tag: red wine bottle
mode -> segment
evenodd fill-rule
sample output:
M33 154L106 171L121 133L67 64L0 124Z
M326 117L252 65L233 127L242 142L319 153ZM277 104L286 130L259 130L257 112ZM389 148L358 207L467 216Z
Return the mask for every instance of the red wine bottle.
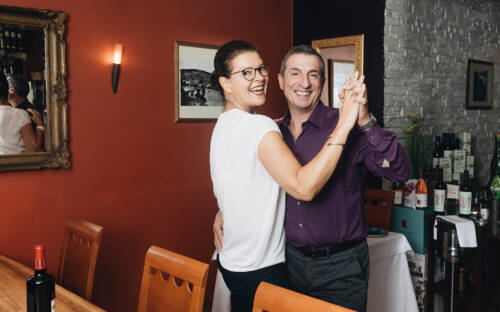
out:
M45 245L41 244L34 244L35 262L35 274L27 279L27 312L55 312L55 284L54 277L46 272L45 259Z

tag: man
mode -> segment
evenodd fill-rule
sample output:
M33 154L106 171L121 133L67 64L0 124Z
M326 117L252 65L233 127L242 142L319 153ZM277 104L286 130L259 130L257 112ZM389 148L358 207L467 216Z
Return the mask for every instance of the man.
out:
M291 284L296 291L358 311L366 311L369 266L368 249L366 241L367 232L363 220L363 202L364 178L367 169L376 175L394 181L405 181L410 177L411 171L407 154L398 142L395 134L385 131L377 125L374 117L367 111L366 94L360 107L357 124L358 128L352 130L345 145L343 153L335 171L320 193L310 202L299 201L287 194L286 206L285 230L287 243L286 258L286 267ZM309 46L298 46L291 49L282 61L281 72L278 76L280 86L288 103L289 112L278 123L285 141L302 165L308 163L319 151L338 122L338 109L325 107L319 100L325 81L325 67L321 56ZM364 78L357 75L347 81L343 88L349 89L363 82ZM219 218L214 224L216 247L220 247L221 231Z
M30 115L32 119L32 123L33 129L36 134L36 138L37 144L41 149L43 146L44 134L45 128L40 114L35 108L33 104L29 102L26 98L28 94L30 89L28 84L25 78L19 75L7 75L7 79L9 87L8 94L8 98L9 104L13 107L27 111Z

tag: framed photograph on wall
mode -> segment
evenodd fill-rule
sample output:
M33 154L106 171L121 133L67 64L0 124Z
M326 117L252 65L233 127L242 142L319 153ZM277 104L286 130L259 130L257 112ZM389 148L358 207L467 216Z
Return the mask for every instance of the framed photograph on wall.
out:
M213 62L218 46L213 46L175 41L174 46L175 95L175 121L215 121L222 111L224 103L222 95L213 88L210 77L214 69Z
M466 108L471 109L491 109L493 105L493 79L494 65L493 63L468 59L467 67L466 104Z

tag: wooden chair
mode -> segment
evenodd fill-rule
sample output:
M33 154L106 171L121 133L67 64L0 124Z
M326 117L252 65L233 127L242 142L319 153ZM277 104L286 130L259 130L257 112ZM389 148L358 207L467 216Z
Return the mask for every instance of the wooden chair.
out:
M353 312L355 311L305 295L277 286L265 282L261 282L257 290L254 300L253 312L301 312L305 311L312 312Z
M96 264L103 228L97 225L81 220L72 219L67 222L65 233L64 243L60 261L58 275L56 282L69 290L90 301L92 293L93 283Z
M366 189L364 195L365 204L364 205L364 215L365 225L368 227L376 227L385 229L389 231L391 220L391 213L393 204L394 196L394 192L390 191L373 189Z
M146 312L169 311L176 312L180 311L193 312L202 311L208 274L209 265L207 264L155 246L151 246L146 254L139 299L139 312Z

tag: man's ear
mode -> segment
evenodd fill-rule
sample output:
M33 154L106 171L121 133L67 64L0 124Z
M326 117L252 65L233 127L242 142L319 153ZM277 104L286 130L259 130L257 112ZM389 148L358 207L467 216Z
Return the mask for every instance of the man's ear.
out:
M225 77L221 76L220 78L219 76L219 82L222 87L224 91L224 92L229 94L232 93L231 84L229 79Z
M278 73L278 79L279 85L281 90L284 90L283 83L284 85L284 79L281 73Z

